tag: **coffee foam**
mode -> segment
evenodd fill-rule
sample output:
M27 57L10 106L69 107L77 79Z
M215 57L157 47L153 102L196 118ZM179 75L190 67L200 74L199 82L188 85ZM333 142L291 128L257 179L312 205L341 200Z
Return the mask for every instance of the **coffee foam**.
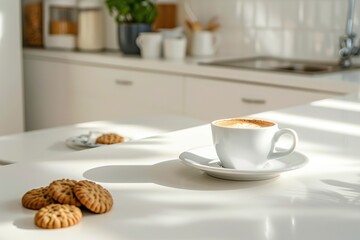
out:
M250 123L236 123L236 124L229 126L232 128L260 128L262 127L256 124Z
M225 119L227 120L222 120L215 122L215 125L223 127L235 128L246 129L253 129L260 128L269 127L274 125L274 123L262 120L248 119Z

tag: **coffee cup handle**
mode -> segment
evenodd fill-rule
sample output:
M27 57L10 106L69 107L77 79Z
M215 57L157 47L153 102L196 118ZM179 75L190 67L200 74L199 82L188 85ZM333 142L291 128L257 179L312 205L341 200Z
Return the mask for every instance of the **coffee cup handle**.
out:
M274 136L272 142L271 150L268 156L268 159L274 159L282 157L288 155L293 152L298 142L298 138L297 133L293 130L288 128L284 128L277 131ZM275 151L275 146L277 142L283 134L288 134L292 136L293 140L292 144L289 149L284 150L276 152Z

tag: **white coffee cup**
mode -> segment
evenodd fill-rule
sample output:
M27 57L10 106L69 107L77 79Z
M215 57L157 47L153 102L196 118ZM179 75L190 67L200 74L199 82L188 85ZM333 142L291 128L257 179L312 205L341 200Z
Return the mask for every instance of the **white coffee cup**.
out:
M181 60L185 58L186 53L186 49L187 41L185 37L178 37L174 38L165 38L164 41L163 50L165 59L172 60Z
M161 33L149 32L143 32L142 34L141 32L136 41L137 44L140 49L141 56L144 58L150 58L154 59L159 58L161 57L162 49L162 41L163 37Z
M219 35L215 32L207 31L194 31L192 35L190 52L192 56L200 57L204 57L213 56L215 53L219 45L221 40Z
M287 128L279 129L277 124L271 121L256 119L232 118L230 119L222 119L211 122L211 125L213 140L218 157L221 162L223 167L227 168L249 170L255 170L263 167L268 160L283 157L293 152L298 141L297 135L295 131ZM275 146L280 137L285 134L292 136L292 144L287 150L275 151Z
M182 37L183 35L183 27L181 26L174 28L159 28L158 30L163 36L163 38L175 38Z

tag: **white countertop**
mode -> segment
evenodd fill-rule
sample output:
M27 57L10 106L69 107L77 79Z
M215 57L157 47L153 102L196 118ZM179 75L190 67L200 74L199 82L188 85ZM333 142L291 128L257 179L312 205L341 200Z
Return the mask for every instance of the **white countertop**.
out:
M135 140L157 135L168 132L191 127L200 125L205 123L203 121L187 117L176 115L160 115L152 116L148 115L135 117L123 118L116 121L97 121L81 123L60 127L45 129L10 135L0 136L0 165L18 162L29 162L45 160L67 153L71 153L83 149L72 146L71 148L65 144L66 139L90 133L90 131L108 133L116 133L126 137L131 140Z
M212 144L211 134L209 125L200 126L116 145L60 155L44 162L23 162L0 167L0 239L36 239L40 240L81 239L129 239L133 240L148 239L192 239L196 240L241 239L261 240L266 239L287 240L291 239L358 240L360 233L360 106L360 99L358 95L351 95L341 98L324 100L307 105L260 114L256 116L274 120L279 122L280 127L291 127L298 132L300 140L297 150L309 158L309 164L300 169L284 173L280 177L264 181L242 182L217 179L182 164L178 158L180 153L190 148ZM86 214L80 223L72 227L58 230L39 230L33 223L34 211L25 209L21 206L20 199L27 190L45 185L57 178L87 179L99 182L111 192L114 198L114 207L109 213L98 215Z
M92 53L68 51L62 51L43 49L34 49L28 48L24 50L24 59L44 59L72 63L83 64L107 67L147 71L153 71L161 73L173 74L214 79L220 79L230 81L237 81L247 83L275 86L303 89L315 91L324 91L340 93L346 93L356 91L360 88L360 70L346 71L328 74L308 75L263 71L249 70L200 65L199 62L208 62L214 60L214 58L188 58L184 61L176 62L162 59L156 60L148 60L142 59L138 56L125 56L119 52L106 52Z

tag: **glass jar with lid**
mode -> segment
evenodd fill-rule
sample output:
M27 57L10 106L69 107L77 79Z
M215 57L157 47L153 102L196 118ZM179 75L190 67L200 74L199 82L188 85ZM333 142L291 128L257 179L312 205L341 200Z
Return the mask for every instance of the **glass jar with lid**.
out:
M68 49L73 49L76 47L77 23L77 0L45 0L44 5L44 15L45 19L44 21L45 43L45 47L63 48Z
M25 2L24 1L23 10L23 40L24 46L42 47L43 43L43 24L42 20L43 16L42 4L42 0L29 0Z
M78 0L78 26L77 47L79 50L88 51L101 51L104 47L103 17L102 2L101 0Z

